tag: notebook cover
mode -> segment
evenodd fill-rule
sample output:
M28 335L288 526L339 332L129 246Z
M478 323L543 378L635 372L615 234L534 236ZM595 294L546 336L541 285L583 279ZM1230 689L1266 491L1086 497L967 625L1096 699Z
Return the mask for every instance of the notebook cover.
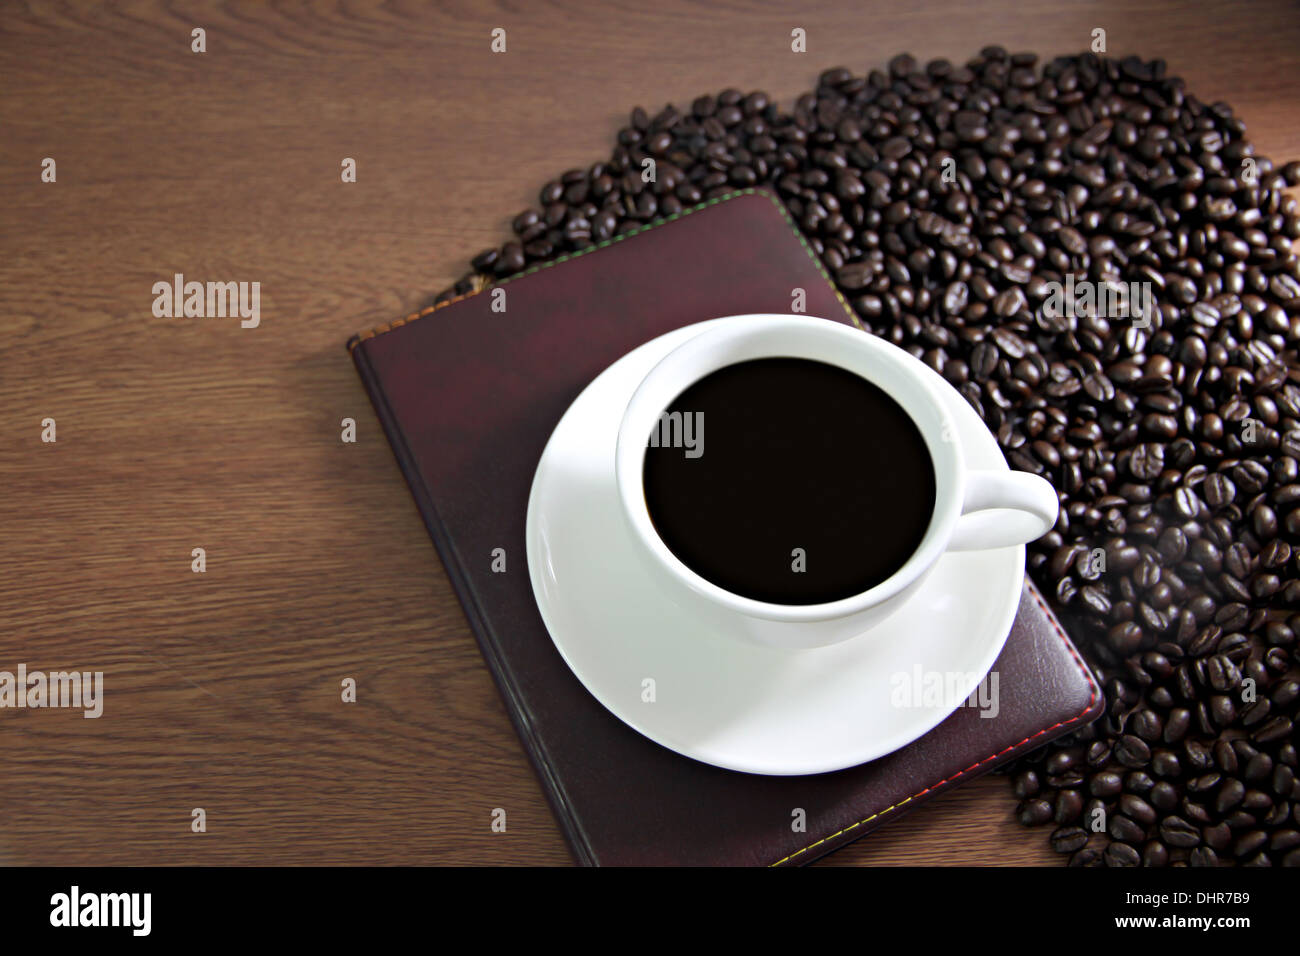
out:
M1090 721L1102 711L1102 692L1034 586L1027 581L1016 622L999 659L1000 710L994 719L962 706L931 732L898 752L859 767L815 776L766 777L719 769L677 754L639 735L603 708L568 669L544 628L524 565L526 508L533 474L549 435L570 403L597 374L630 349L680 326L730 314L790 312L795 289L805 290L807 314L857 325L855 318L778 199L754 188L723 196L594 247L527 270L493 285L351 338L349 349L517 729L578 862L591 865L785 865L806 863L913 809L927 799ZM491 573L491 552L501 546L515 562L509 574ZM790 821L793 807L806 810L806 832L794 832ZM493 311L494 289L505 291L506 311Z

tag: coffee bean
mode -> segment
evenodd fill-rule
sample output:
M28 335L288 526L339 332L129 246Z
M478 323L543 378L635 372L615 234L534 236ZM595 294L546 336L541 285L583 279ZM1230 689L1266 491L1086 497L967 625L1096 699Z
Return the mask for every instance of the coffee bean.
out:
M1249 728L1256 726L1268 717L1272 705L1267 698L1263 698L1248 706L1241 716L1239 722L1242 727Z
M1217 852L1224 852L1232 842L1232 830L1225 824L1219 823L1201 828L1202 838L1204 844Z
M1167 846L1184 848L1196 846L1200 843L1200 834L1197 828L1179 816L1171 815L1164 818L1159 825L1159 833L1162 840Z
M1106 686L1107 713L1012 776L1027 821L1078 827L1091 800L1145 829L1152 811L1193 827L1207 813L1204 845L1179 847L1129 831L1070 849L1072 866L1124 863L1139 852L1147 864L1300 862L1300 846L1211 841L1208 828L1225 826L1234 834L1300 832L1293 739L1300 700L1296 664L1300 592L1300 381L1296 322L1300 275L1292 240L1300 237L1296 205L1281 190L1300 181L1300 163L1264 165L1249 187L1235 174L1243 158L1256 155L1232 111L1198 101L1158 62L1087 54L1044 61L990 47L964 66L900 56L865 76L833 68L787 112L762 93L731 90L695 98L688 111L634 109L606 160L556 176L512 222L505 242L474 257L472 271L434 301L473 291L475 277L502 279L752 185L778 197L864 328L939 369L990 427L1013 466L1049 477L1061 494L1061 516L1052 532L1027 546L1027 567ZM1070 273L1078 280L1150 283L1155 306L1144 329L1093 300L1048 296ZM941 156L957 159L956 181L939 176ZM641 179L645 156L656 159L655 179Z
M1037 795L1042 788L1036 771L1031 768L1026 768L1016 775L1013 788L1017 797L1021 799Z
M1090 767L1103 767L1110 760L1113 748L1110 742L1102 740L1097 740L1090 745L1085 754L1086 763Z
M1151 752L1146 742L1135 735L1123 735L1117 743L1114 752L1117 760L1124 765L1130 767L1145 767L1151 759Z
M1254 789L1248 789L1242 801L1241 806L1244 810L1253 814L1269 810L1273 807L1273 799L1265 791Z
M1269 835L1265 830L1255 829L1243 833L1234 840L1232 846L1232 855L1239 858L1250 856L1257 852L1267 844Z
M1177 789L1167 781L1160 781L1155 784L1148 796L1150 803L1156 808L1167 812L1177 806L1179 797Z
M1078 826L1062 826L1053 832L1050 838L1051 847L1057 853L1073 853L1086 845L1089 838L1087 832Z
M1216 795L1214 806L1216 811L1221 815L1240 804L1244 797L1245 787L1240 780L1228 779Z
M1181 765L1177 755L1167 750L1155 750L1152 755L1151 766L1154 773L1158 776L1169 778L1176 778L1182 775Z
M1053 752L1043 764L1045 771L1052 776L1058 776L1071 770L1077 766L1080 759L1080 755L1077 749L1072 748Z
M1210 711L1214 723L1219 729L1228 727L1235 721L1236 711L1232 698L1225 695L1216 695L1210 699Z
M1271 783L1271 792L1281 799L1290 798L1295 793L1297 777L1295 771L1282 763L1275 767Z
M1285 717L1279 717L1267 722L1251 734L1251 739L1257 743L1272 743L1289 738L1292 734L1292 721Z
M1033 826L1048 822L1053 817L1053 805L1045 799L1037 798L1031 798L1021 802L1017 810L1017 817L1024 826Z
M965 282L957 280L950 283L943 292L943 309L950 315L956 316L965 311L969 298L969 289Z
M1105 865L1111 867L1131 867L1140 865L1140 856L1137 850L1127 843L1121 842L1113 842L1107 846L1103 854Z
M1180 742L1190 726L1190 712L1185 708L1176 708L1170 712L1162 737L1166 743L1176 743Z
M1104 617L1110 613L1112 605L1102 588L1090 585L1080 588L1079 595L1083 603L1098 615Z
M860 289L866 286L871 277L873 270L866 262L859 262L845 265L838 270L836 278L840 285L845 289L854 290Z
M1122 790L1123 784L1122 777L1117 773L1110 770L1095 774L1089 781L1089 790L1094 797L1103 798L1115 796Z
M1273 705L1279 708L1291 708L1300 698L1300 681L1292 679L1283 681L1276 685L1271 692L1271 700Z
M1068 864L1072 867L1094 867L1103 865L1101 850L1093 847L1084 847L1073 854ZM1296 859L1295 865L1300 865L1300 851L1293 851L1285 858L1289 860L1293 854Z
M1184 818L1195 825L1205 825L1211 823L1211 816L1209 811L1203 803L1184 797L1179 803L1178 809Z
M1150 826L1156 823L1157 817L1156 809L1149 803L1141 797L1131 793L1127 793L1121 796L1119 805L1121 811L1135 822L1144 826ZM1156 788L1152 786L1151 793Z
M1080 256L1087 252L1087 243L1079 231L1073 227L1066 225L1057 230L1056 235L1057 240L1066 251L1073 255Z
M1273 758L1269 754L1256 751L1249 756L1242 772L1242 780L1248 783L1257 783L1266 779L1272 773L1274 766Z
M1163 446L1155 443L1143 443L1136 446L1129 457L1128 464L1131 475L1140 481L1147 482L1155 480L1163 470L1165 458ZM1182 532L1172 527L1170 531Z
M1220 510L1228 506L1234 499L1236 492L1235 487L1230 479L1221 473L1216 473L1207 478L1204 485L1205 500L1213 510Z
M1107 831L1112 838L1130 843L1139 843L1145 839L1146 831L1144 827L1122 814L1112 814L1109 820Z
M1284 828L1275 831L1269 841L1269 850L1276 852L1281 852L1300 847L1300 830L1292 828Z
M1134 733L1143 741L1147 743L1155 743L1161 739L1163 730L1163 723L1159 715L1152 709L1147 708L1139 711L1134 715L1132 722ZM1143 763L1149 760L1149 749Z
M1013 359L1023 358L1028 348L1025 342L1008 329L998 326L992 333L993 340L1004 353Z
M1212 757L1208 748L1197 740L1193 739L1186 739L1183 744L1184 763L1191 773L1198 773L1209 769L1212 765Z
M984 380L989 378L995 370L1000 359L998 349L990 342L982 342L975 347L972 353L971 364L972 373L977 380Z
M1160 867L1167 866L1169 861L1168 849L1162 844L1156 841L1151 841L1144 845L1142 853L1142 865L1146 867Z
M1059 824L1067 824L1076 821L1082 812L1084 804L1084 800L1081 793L1076 789L1061 789L1057 791L1053 817L1054 821Z
M1238 772L1239 764L1236 751L1227 740L1219 740L1214 744L1213 751L1214 763L1225 774L1234 774Z

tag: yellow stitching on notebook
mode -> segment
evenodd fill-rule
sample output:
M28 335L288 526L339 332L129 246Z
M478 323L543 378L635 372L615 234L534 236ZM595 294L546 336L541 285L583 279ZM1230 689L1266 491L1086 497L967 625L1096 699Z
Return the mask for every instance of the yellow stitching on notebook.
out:
M1096 684L1086 666L1059 624L1035 589L1031 587L1029 592L1035 601L1048 615L1053 628L1069 650L1076 665L1082 672L1090 687L1089 700L1082 710L1074 717L1047 727L960 771L929 786L915 794L864 819L840 830L771 864L772 868L779 866L861 825L868 823L949 782L953 781L986 763L1021 746L1046 733L1079 721L1094 705L1097 695Z

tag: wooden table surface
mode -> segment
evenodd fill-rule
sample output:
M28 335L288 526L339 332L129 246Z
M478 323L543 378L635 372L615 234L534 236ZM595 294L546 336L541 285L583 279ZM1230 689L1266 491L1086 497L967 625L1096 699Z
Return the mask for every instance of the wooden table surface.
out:
M1162 56L1200 98L1234 103L1262 152L1282 161L1300 156L1300 111L1295 106L1300 19L1295 3L852 3L756 6L663 0L654 4L374 3L0 3L0 667L105 671L103 718L68 710L0 710L0 864L568 863L570 858L343 345L349 334L406 313L459 277L473 254L508 237L510 220L551 176L605 157L630 107L657 108L730 86L766 90L787 107L826 67L877 68L898 52L963 61L988 42L1050 55L1080 51L1104 27L1110 53ZM1006 779L978 780L829 858L832 864L1050 864L1045 833L1020 829ZM193 279L261 282L261 325L244 330L236 320L154 318L152 284L180 272ZM489 52L492 28L507 29L507 53ZM358 442L340 442L341 418L358 421ZM790 52L792 28L807 30L807 54ZM357 183L340 183L342 158L357 160ZM490 830L494 807L508 809L507 833ZM342 703L340 683L355 678L358 702ZM206 30L206 53L191 52L193 28ZM194 807L206 810L206 833L191 832ZM41 182L44 158L56 160L56 182ZM57 442L42 442L44 418L55 418ZM206 549L206 572L190 569L196 547Z

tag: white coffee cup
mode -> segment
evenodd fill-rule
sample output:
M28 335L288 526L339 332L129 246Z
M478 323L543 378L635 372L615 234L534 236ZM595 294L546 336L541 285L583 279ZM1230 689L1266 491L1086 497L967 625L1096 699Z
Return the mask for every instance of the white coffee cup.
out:
M659 582L672 600L716 624L721 631L763 644L790 649L822 646L860 635L905 603L917 591L944 552L1020 546L1048 532L1055 523L1059 506L1056 492L1044 478L1022 472L969 470L965 464L954 421L921 362L900 348L841 323L797 315L746 315L710 322L700 333L674 349L646 374L626 406L618 432L615 459L616 480L623 512L643 568ZM679 560L658 536L648 511L642 479L648 439L669 403L695 382L723 367L750 360L774 357L809 359L841 367L877 385L897 402L916 424L930 453L935 479L935 505L928 527L913 554L894 574L868 590L840 600L815 605L782 605L739 596L702 577Z

